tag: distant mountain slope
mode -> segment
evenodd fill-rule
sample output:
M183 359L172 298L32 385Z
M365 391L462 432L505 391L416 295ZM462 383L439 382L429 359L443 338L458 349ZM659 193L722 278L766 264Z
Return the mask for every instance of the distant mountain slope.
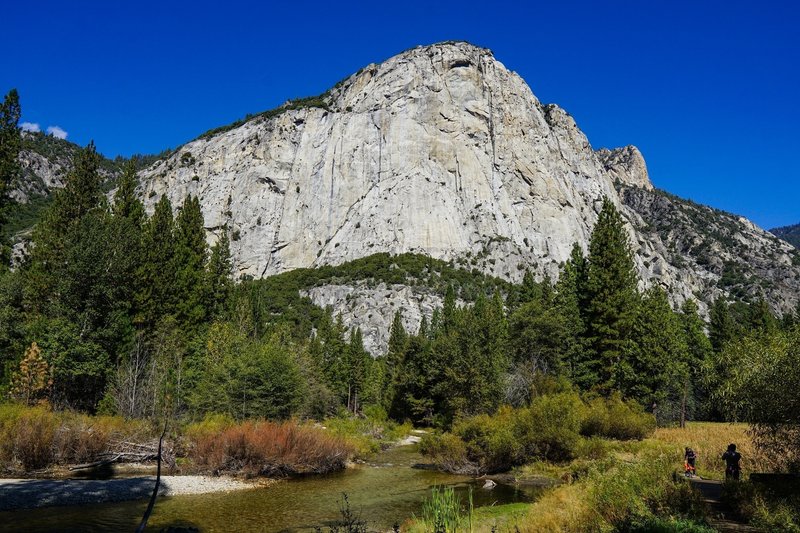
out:
M23 144L19 159L22 169L22 174L19 180L12 184L10 196L19 203L26 203L33 198L47 196L52 189L62 187L64 178L72 166L73 159L81 147L75 143L40 132L24 132L22 136ZM110 177L116 175L120 169L122 160L112 160L102 157L101 162L101 170L103 174Z
M3 227L3 233L12 238L25 234L40 218L44 210L50 203L52 191L64 186L64 180L72 167L74 157L82 147L72 142L39 132L22 132L22 149L19 155L19 160L22 170L21 177L11 184L9 194L15 203L9 211L7 223ZM111 191L115 185L115 181L127 159L119 157L112 160L101 155L100 170L105 179L104 190ZM158 155L132 156L139 169L149 166L160 157L164 157L170 151L166 151Z
M800 249L800 224L793 225L775 228L770 230L770 232L793 245L796 248Z
M619 190L623 203L641 217L640 221L632 221L639 235L651 241L657 240L665 244L664 257L682 271L684 282L697 287L696 297L708 303L721 294L731 298L751 301L763 297L777 309L790 310L800 295L800 253L768 232L761 229L745 218L679 198L663 191L622 186Z

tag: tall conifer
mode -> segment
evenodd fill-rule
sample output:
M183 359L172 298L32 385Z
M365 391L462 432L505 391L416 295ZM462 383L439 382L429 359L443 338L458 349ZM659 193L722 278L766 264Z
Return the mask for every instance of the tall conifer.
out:
M140 281L139 291L137 295L137 307L140 311L138 321L148 328L153 328L159 319L173 312L175 305L175 263L173 258L175 246L174 241L174 222L171 203L164 194L156 204L154 212L145 225L143 239L143 258L139 275Z
M198 198L190 195L185 200L175 220L174 270L175 274L175 313L179 324L190 327L198 326L206 317L206 311L204 304L207 291L205 269L207 250L203 217Z
M635 315L638 296L637 289L637 279L631 250L622 217L611 200L606 197L590 239L587 275L587 323L594 360L593 364L597 377L596 386L605 393L620 389L618 371L630 342L630 335Z

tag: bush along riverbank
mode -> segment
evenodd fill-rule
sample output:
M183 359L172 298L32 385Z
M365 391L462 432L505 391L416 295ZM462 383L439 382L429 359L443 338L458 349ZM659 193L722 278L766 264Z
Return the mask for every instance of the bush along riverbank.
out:
M355 457L363 456L380 447L378 436L393 435L408 428L385 422L385 427L378 421L367 419L356 421L330 419L331 430L324 425L294 420L275 422L260 420L235 421L223 415L208 415L200 422L171 425L162 455L168 474L196 474L279 477L326 473L342 469ZM159 430L155 423L143 420L126 420L120 417L92 416L68 411L56 412L45 406L28 407L18 404L0 404L0 474L4 477L63 477L76 467L83 469L106 467L121 463L152 463L156 459Z
M455 423L450 432L430 435L421 442L421 453L430 457L438 467L446 471L457 473L481 474L502 472L534 460L557 462L571 461L581 454L592 457L604 445L600 438L627 440L641 440L655 430L655 419L636 404L623 402L619 397L582 399L577 393L569 391L546 395L533 399L529 407L515 409L507 407L501 408L494 416L484 415L464 418Z

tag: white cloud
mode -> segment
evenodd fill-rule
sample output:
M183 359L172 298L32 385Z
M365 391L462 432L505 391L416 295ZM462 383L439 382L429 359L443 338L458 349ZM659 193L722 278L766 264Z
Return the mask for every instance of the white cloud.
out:
M66 139L68 134L65 130L58 126L48 126L47 130L46 130L48 134L60 139Z
M41 131L39 123L23 122L19 125L22 130L22 131L31 132L39 132Z

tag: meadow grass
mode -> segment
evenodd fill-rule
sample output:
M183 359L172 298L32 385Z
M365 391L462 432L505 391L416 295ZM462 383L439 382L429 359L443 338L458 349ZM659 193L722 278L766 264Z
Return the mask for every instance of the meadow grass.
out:
M750 437L747 424L736 423L688 422L686 428L660 428L655 431L652 440L667 445L671 451L682 457L686 446L691 447L697 454L697 472L701 477L709 479L724 479L725 464L721 457L730 443L736 443L738 451L742 454L742 478L746 479L751 472L768 472L774 470L775 465L770 464L768 460L757 452Z

